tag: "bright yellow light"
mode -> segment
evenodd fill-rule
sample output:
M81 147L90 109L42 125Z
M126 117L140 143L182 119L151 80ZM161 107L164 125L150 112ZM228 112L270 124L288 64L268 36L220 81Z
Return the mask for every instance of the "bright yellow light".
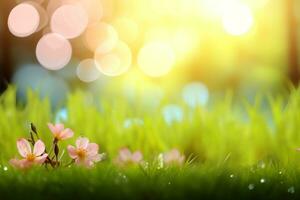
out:
M138 37L139 32L139 28L136 22L129 18L121 17L123 18L117 18L119 19L115 20L113 24L117 31L121 40L125 42L130 44L134 42L135 42Z
M131 66L132 62L132 54L131 50L126 43L119 41L115 47L109 52L107 53L103 53L102 48L98 48L95 53L94 58L96 62L96 64L98 68L104 75L109 76L118 76L128 71Z
M226 32L230 34L235 36L239 36L244 34L250 31L250 30L253 25L253 18L252 13L249 7L245 5L241 4L229 4L229 5L225 7L222 14L222 18L223 26Z
M173 66L175 62L175 57L173 49L167 44L163 42L151 42L147 44L140 50L138 57L138 64L144 73L150 76L155 77L159 77L165 75L170 71Z
M195 47L199 45L199 41L200 39L198 34L195 30L187 28L182 28L174 32L172 39L172 47L173 47L176 54L177 59L180 58L180 59L184 59L186 55L192 51Z

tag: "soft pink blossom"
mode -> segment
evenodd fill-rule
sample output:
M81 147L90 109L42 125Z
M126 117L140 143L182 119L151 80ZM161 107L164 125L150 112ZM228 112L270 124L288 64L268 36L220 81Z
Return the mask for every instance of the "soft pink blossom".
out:
M45 147L44 143L40 140L37 141L34 145L33 152L32 150L29 142L25 139L19 139L17 142L17 146L19 153L19 154L24 158L20 160L15 158L16 159L11 159L10 162L14 167L24 169L24 168L28 168L35 164L43 164L45 161L48 155L49 154L44 153L45 151Z
M70 145L67 147L69 155L72 159L74 159L76 164L78 165L82 165L87 167L91 167L97 162L101 161L103 158L103 154L99 154L98 151L99 151L99 147L97 144L93 143L89 143L89 139L87 138L81 137L77 139L76 143L76 147Z
M185 160L185 156L181 154L179 150L177 149L172 149L172 150L163 154L163 161L165 165L180 165L184 164Z
M48 126L52 133L55 139L59 141L60 140L65 140L70 138L73 137L74 134L72 130L68 128L66 129L65 129L63 124L54 124L56 125L49 123L48 122Z
M120 148L119 154L115 161L116 163L117 164L121 166L133 164L138 164L142 162L143 158L143 156L141 152L139 151L132 152L127 148L122 148L121 150Z

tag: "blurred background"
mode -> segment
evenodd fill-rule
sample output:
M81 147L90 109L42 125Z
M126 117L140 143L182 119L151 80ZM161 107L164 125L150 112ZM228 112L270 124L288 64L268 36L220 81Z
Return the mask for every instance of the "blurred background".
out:
M42 29L26 38L18 38L11 34L7 25L8 16L13 8L19 3L25 1L1 0L0 5L0 82L1 92L5 90L10 83L17 86L19 100L25 99L28 88L32 88L40 92L42 96L49 96L54 104L61 102L69 92L79 89L83 89L97 95L110 95L122 93L132 97L137 92L142 92L158 97L165 95L171 96L179 91L200 91L204 102L208 92L215 94L219 94L229 89L243 96L253 96L259 91L277 92L288 83L298 85L300 78L299 68L300 44L300 1L296 0L96 0L102 8L95 8L94 12L101 12L101 22L108 24L115 30L119 39L128 45L131 57L130 68L117 76L101 73L85 82L77 69L82 60L94 58L94 52L90 50L84 41L85 33L79 37L70 40L73 50L72 59L63 69L55 71L48 70L39 64L35 55L37 43L43 35L49 31L49 26L45 25ZM50 1L38 1L52 19L48 9ZM93 37L98 37L90 35L88 39L93 43Z

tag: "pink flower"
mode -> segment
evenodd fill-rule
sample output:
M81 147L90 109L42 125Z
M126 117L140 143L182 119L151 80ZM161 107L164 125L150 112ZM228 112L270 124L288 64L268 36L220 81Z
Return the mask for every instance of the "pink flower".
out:
M185 160L185 156L180 153L178 149L172 149L172 150L163 154L163 163L166 165L181 165L183 164Z
M91 167L97 162L101 161L103 158L103 154L98 154L99 147L97 144L93 143L89 143L89 140L86 138L81 137L77 139L76 143L76 147L70 145L67 147L69 155L72 159L74 159L76 164L79 165L83 165L87 167Z
M45 151L45 147L44 143L40 140L37 141L34 145L33 152L32 150L29 142L25 139L19 139L17 142L17 147L20 154L20 155L24 158L20 160L18 159L11 159L10 162L14 167L24 169L24 168L28 168L35 164L43 164L45 161L48 155L49 154L44 153Z
M74 134L72 130L68 128L66 129L65 129L63 124L56 124L54 125L50 123L48 123L48 126L52 133L54 137L57 141L69 139L69 138L73 137Z
M140 151L136 151L132 153L128 148L122 148L121 150L120 148L119 154L115 161L116 163L117 164L121 166L133 164L138 164L142 162L143 158L143 156L141 152Z

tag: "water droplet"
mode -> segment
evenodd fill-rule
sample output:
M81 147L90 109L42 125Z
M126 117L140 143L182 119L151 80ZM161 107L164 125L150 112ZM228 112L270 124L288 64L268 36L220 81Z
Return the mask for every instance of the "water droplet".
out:
M5 171L9 170L8 169L8 167L4 166L3 169Z
M279 171L279 174L282 175L284 173L281 171Z
M158 170L163 168L164 166L164 162L163 155L161 152L158 157L158 164L157 168Z
M146 169L150 168L149 167L149 162L143 162L141 163L143 168Z
M266 180L262 178L261 180L260 178L260 183L265 183L266 181Z
M264 169L266 166L266 164L262 161L261 160L258 164L258 167Z
M253 190L255 187L255 185L253 184L249 184L248 187L249 190Z
M231 173L230 178L234 178L235 177L233 173L232 175Z
M292 185L292 187L288 188L288 193L293 194L295 193L295 189Z

